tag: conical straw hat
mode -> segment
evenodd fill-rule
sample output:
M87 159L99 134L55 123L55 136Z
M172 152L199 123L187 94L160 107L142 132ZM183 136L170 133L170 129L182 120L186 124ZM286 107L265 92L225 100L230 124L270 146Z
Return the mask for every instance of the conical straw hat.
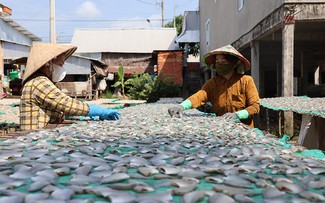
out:
M64 45L48 43L40 42L34 42L31 47L27 61L26 69L24 74L23 81L23 82L34 73L47 63L56 57L64 53L65 55L65 60L74 53L77 48L78 47L68 45Z
M220 54L225 54L232 55L236 57L240 60L241 64L240 65L245 71L249 70L251 66L249 61L233 47L231 45L227 45L225 46L211 51L203 56L203 61L206 65L211 66L209 65L214 64L215 59L215 55Z

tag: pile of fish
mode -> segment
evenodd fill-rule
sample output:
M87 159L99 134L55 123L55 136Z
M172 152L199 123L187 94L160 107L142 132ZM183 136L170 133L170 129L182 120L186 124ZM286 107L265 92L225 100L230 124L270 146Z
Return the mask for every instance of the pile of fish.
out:
M260 105L271 109L276 110L291 111L303 114L307 114L312 115L323 117L325 118L325 98L316 98L302 97L298 97L294 96L296 97L284 97L268 98L264 98L260 99Z
M117 121L80 121L70 126L34 132L0 142L0 203L41 202L69 202L73 203L84 202L143 202L221 202L225 203L238 202L324 202L325 174L324 160L300 156L295 153L305 150L303 147L295 146L284 148L283 143L276 139L248 126L208 114L204 114L194 109L186 111L182 118L171 118L166 110L174 104L155 104L143 104L121 109L121 119Z

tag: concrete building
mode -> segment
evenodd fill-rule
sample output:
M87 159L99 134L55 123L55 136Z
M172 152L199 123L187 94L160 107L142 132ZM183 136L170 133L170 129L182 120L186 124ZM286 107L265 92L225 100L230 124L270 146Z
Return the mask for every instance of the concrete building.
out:
M3 86L5 78L9 76L9 73L17 68L21 68L23 69L26 67L17 67L12 65L12 61L22 57L27 57L29 52L30 47L33 41L40 41L41 39L32 33L27 30L23 27L10 18L11 13L11 9L1 4L0 5L0 64L0 96L3 91L2 85Z
M259 91L261 98L266 97L306 95L310 86L325 83L325 62L324 58L325 50L325 0L231 0L199 0L200 24L200 43L201 55L205 54L209 51L228 44L232 44L236 48L246 57L251 61L252 69L248 74L252 75ZM285 116L285 123L292 127L292 117ZM210 77L210 73L206 71L206 79Z
M199 90L203 84L202 76L200 68L200 59L199 51L200 36L199 15L199 11L185 11L183 16L183 20L182 31L176 40L180 48L180 49L184 50L184 56L183 54L184 59L183 78L184 82L182 88L182 96L184 99L193 94Z
M201 35L200 40L201 56L209 51L227 44L231 44L242 52L252 62L252 69L251 73L254 78L259 90L261 97L303 95L307 94L308 86L318 83L325 83L325 62L323 58L325 51L325 0L261 0L257 1L253 0L239 0L235 1L219 0L208 0L206 1L200 1L200 27Z

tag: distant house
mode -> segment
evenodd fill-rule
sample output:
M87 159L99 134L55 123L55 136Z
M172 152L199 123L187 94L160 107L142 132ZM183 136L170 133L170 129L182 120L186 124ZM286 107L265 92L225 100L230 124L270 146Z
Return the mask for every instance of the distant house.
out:
M22 57L27 57L29 52L30 47L33 41L40 41L41 39L24 28L8 17L0 17L0 44L1 42L0 51L3 54L0 54L3 58L1 58L0 63L0 70L1 74L8 75L11 70L10 63L13 60Z
M182 96L185 98L191 95L200 89L203 83L202 75L200 69L200 55L193 55L194 49L199 48L200 38L199 11L185 11L183 20L182 31L176 39L176 41L181 50L184 50L183 78L184 82L182 88L182 92L183 92Z
M124 66L126 74L140 73L145 72L153 73L153 67L157 63L151 60L153 51L156 50L177 50L178 48L175 42L177 33L175 28L163 28L159 29L76 29L73 36L71 44L77 46L76 54L83 56L94 58L100 60L107 65L108 73L116 73L119 66Z
M60 82L56 84L63 92L73 97L83 97L89 99L97 99L100 90L99 89L99 82L107 76L107 72L105 71L106 65L100 61L95 59L80 56L76 55L72 55L64 62L64 67L67 73L66 77Z
M12 63L13 60L23 57L27 57L29 52L30 47L33 41L41 41L41 39L21 26L10 18L11 13L11 9L0 4L1 9L0 10L0 71L1 79L3 80L2 76L8 77L10 72L18 68L23 71L25 67L18 64L15 67ZM2 81L0 83L0 93L2 94L3 89L2 86Z
M100 61L95 59L84 57L76 55L72 55L64 62L64 67L66 71L66 75L64 79L55 85L63 92L75 98L80 97L91 99L93 98L97 100L100 89L99 91L98 83L104 78L107 77L107 72L105 71L106 65ZM11 61L11 63L20 66L25 67L27 63L27 57L22 57Z

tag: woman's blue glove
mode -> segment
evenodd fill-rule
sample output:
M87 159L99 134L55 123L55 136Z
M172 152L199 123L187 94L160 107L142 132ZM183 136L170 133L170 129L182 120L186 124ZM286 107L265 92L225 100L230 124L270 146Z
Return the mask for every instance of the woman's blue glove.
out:
M86 115L92 118L92 120L96 120L96 116L98 116L100 120L118 120L120 117L120 113L115 110L111 109L107 109L96 105L90 104L88 104L89 108L89 113Z

